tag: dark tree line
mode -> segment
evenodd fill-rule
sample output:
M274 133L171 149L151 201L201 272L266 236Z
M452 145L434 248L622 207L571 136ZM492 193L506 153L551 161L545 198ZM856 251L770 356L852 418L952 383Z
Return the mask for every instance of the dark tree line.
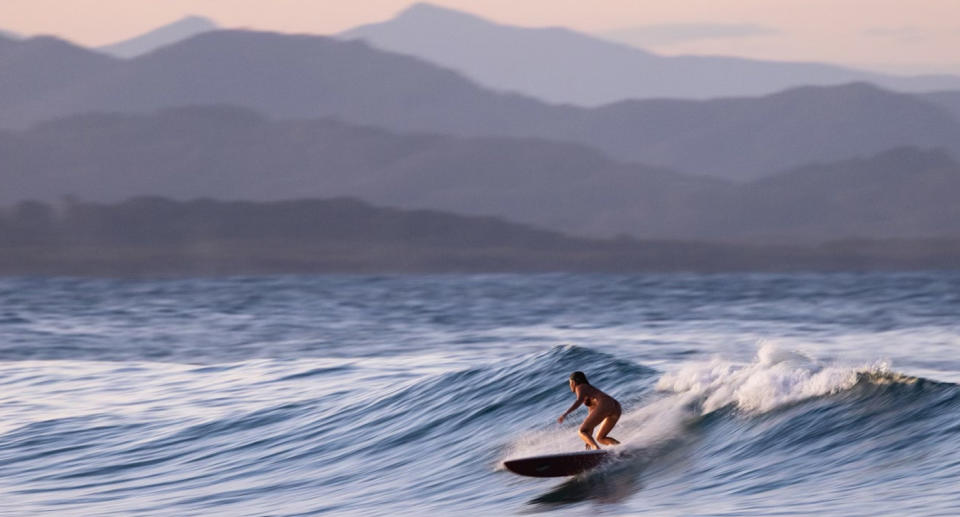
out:
M307 200L272 202L226 202L207 199L183 202L154 197L143 197L116 204L82 203L68 200L59 206L33 201L24 201L0 212L0 245L45 245L178 246L210 241L239 241L265 244L384 243L417 246L466 247L503 247L569 248L581 245L581 241L552 232L539 230L493 218L463 216L424 210L403 210L375 207L353 199Z
M432 211L382 208L351 199L305 200L274 202L178 201L146 196L115 204L84 203L69 199L56 206L30 200L0 210L0 274L93 274L100 275L312 272L471 271L751 271L913 269L960 269L960 239L836 241L819 245L751 245L695 242L582 239L487 217L470 217Z

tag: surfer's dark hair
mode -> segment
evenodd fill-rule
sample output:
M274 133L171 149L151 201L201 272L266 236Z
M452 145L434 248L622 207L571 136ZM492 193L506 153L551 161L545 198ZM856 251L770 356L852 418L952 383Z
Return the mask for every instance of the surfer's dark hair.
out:
M569 376L570 380L574 382L575 385L584 384L589 384L586 375L581 371L575 371Z

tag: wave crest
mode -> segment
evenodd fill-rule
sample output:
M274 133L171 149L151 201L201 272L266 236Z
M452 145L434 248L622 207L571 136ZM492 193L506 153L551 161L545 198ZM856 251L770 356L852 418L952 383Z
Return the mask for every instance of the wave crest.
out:
M750 413L765 413L782 406L815 397L827 395L850 389L860 381L862 374L867 373L879 378L888 373L890 368L883 362L867 367L855 368L820 364L813 359L794 351L783 350L771 344L765 344L760 348L754 361L744 365L718 359L703 363L690 363L673 372L665 373L656 384L656 390L663 392L688 395L691 403L696 404L703 415L729 406Z

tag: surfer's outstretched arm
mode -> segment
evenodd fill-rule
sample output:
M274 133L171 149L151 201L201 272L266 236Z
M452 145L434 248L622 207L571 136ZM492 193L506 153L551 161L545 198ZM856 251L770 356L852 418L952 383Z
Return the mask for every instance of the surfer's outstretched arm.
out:
M582 394L578 394L577 400L557 419L558 423L562 423L566 416L578 408L584 402L586 397Z

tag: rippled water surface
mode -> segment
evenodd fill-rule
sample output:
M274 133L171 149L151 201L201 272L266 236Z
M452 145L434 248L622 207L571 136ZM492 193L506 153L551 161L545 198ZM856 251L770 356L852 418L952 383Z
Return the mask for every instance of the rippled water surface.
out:
M0 515L484 515L542 513L581 515L878 515L960 515L960 273L903 274L681 275L491 275L275 277L141 280L0 278ZM554 420L574 401L565 380L572 370L585 370L593 383L621 400L626 412L611 434L624 444L613 449L617 459L594 471L571 479L521 478L502 469L505 458L583 449L576 433L583 408L559 426Z

